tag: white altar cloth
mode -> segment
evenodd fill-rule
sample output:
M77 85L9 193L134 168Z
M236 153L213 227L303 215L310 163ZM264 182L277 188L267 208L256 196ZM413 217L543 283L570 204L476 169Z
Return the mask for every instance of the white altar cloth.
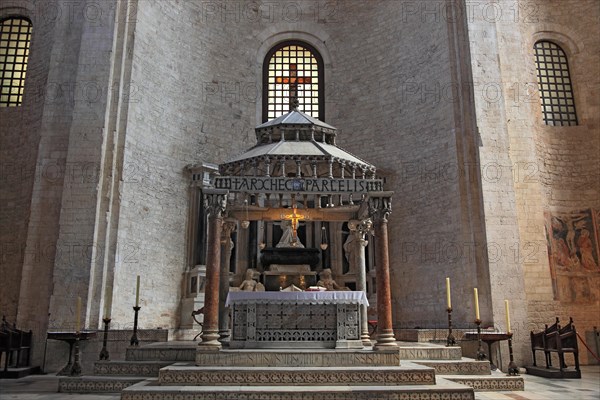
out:
M266 303L274 302L275 303L281 303L282 301L293 302L300 304L304 303L309 304L322 304L330 302L334 302L338 304L359 304L367 306L369 305L366 295L364 291L340 291L308 292L290 292L270 291L260 292L241 291L237 292L229 292L226 301L226 307L235 304L242 304L250 302L255 303L258 301Z

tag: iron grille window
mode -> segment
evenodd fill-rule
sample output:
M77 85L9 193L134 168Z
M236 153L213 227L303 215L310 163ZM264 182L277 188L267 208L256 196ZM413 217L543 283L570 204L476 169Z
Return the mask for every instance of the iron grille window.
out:
M323 62L319 53L313 47L303 42L292 41L282 43L271 49L265 58L263 69L263 122L275 118L288 112L293 98L297 97L299 105L298 110L324 121L323 83Z
M2 20L1 24L0 39L0 68L1 78L0 107L11 107L21 105L22 101L28 59L32 25L28 19L21 17L13 17Z
M534 45L536 61L538 83L540 95L542 112L545 124L552 126L569 126L578 124L577 119L572 84L569 71L567 58L561 47L554 43L549 41L539 41Z

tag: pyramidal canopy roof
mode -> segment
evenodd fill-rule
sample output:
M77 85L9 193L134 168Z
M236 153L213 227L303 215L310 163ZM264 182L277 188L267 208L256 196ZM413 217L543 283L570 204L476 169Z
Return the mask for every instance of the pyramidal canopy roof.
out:
M308 115L295 109L285 114L280 116L276 118L266 122L256 127L257 130L281 125L309 125L329 129L336 130L336 128L319 120Z
M232 158L220 165L221 174L239 174L252 173L251 169L260 164L262 170L270 168L262 164L285 160L296 161L309 164L315 162L326 164L330 161L334 161L350 171L354 170L369 171L374 176L376 168L372 165L337 146L335 142L337 129L334 127L295 109L287 113L256 127L257 144L243 153Z

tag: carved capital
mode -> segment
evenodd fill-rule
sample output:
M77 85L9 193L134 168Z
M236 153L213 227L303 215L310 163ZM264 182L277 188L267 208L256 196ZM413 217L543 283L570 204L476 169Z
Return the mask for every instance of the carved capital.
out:
M231 235L235 230L237 225L235 220L230 220L228 219L223 222L221 232L221 244L226 245L228 242L233 249L233 242L231 239Z
M374 223L387 223L392 210L391 205L392 200L391 196L371 196L367 199L369 212L369 215L372 219Z
M208 215L215 218L222 218L225 212L227 204L227 200L228 192L224 191L223 192L211 191L206 191L204 194L204 207Z
M372 233L373 229L372 230L373 224L370 218L363 220L352 220L348 221L348 227L350 231L350 234L354 235L362 246L367 246L368 242L365 238L366 233Z

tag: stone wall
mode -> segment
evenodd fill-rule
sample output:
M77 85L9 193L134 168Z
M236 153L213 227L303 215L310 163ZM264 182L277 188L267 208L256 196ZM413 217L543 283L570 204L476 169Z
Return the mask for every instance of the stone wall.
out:
M111 297L113 322L124 327L132 323L136 275L141 275L141 328L177 328L182 275L186 268L189 180L184 167L195 162L221 163L255 144L254 128L261 120L262 63L269 48L285 39L302 39L319 49L325 62L326 121L339 128L338 145L375 165L395 193L389 234L395 328L438 327L446 325L444 277L451 276L455 324L468 329L474 319L472 289L478 286L483 324L505 329L503 299L511 299L518 362L528 359L527 332L559 316L565 321L572 314L580 331L598 323L598 294L593 290L584 302L555 299L546 248L544 213L566 213L599 208L598 61L597 19L598 11L593 0L509 3L484 1L467 10L464 1L290 2L128 0L119 2L32 2L12 0L0 8L1 16L20 8L35 22L24 106L17 109L0 109L2 170L1 210L2 274L11 284L1 297L1 310L42 339L46 328L73 328L76 297L83 298L86 327L99 328L106 300ZM553 129L541 123L531 48L536 39L547 32L568 51L581 126Z
M470 25L474 78L478 103L478 124L484 143L481 153L483 167L501 154L497 169L506 179L506 189L495 182L486 189L487 180L482 168L486 205L487 238L510 235L505 252L516 268L508 270L508 276L522 273L524 285L503 287L506 271L505 265L497 264L503 271L497 282L497 293L510 299L519 298L526 301L518 303L513 329L516 335L525 338L530 329L541 329L558 315L565 324L572 315L579 331L588 331L599 322L597 271L574 273L586 277L587 288L569 287L577 301L558 299L549 263L545 227L548 223L545 214L570 213L597 208L599 196L598 164L600 151L598 132L598 98L591 93L598 84L598 35L590 34L589 29L599 30L594 21L598 16L597 4L592 1L481 3L482 13ZM552 127L544 125L541 115L532 44L543 38L555 41L567 52L573 81L580 125L576 127ZM515 193L509 203L498 201L496 190ZM488 154L485 143L493 147L503 146ZM525 345L518 350L530 358ZM498 53L497 62L489 56ZM494 272L494 263L490 263L490 271ZM584 362L587 354L581 352ZM506 231L507 224L514 226Z

